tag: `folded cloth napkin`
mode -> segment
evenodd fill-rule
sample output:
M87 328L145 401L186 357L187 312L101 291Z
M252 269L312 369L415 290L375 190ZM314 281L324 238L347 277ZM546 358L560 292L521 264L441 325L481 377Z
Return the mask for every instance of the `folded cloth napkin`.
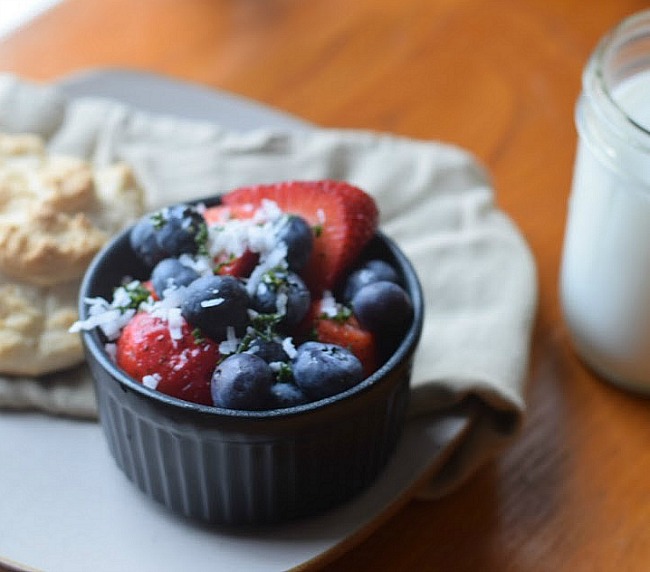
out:
M413 372L411 416L424 416L461 409L473 417L471 428L449 462L427 489L428 496L440 496L455 487L516 434L521 423L531 334L537 300L536 271L530 251L514 224L496 207L489 177L468 152L450 145L366 131L309 128L286 132L264 129L238 133L213 124L145 113L115 101L98 98L82 98L68 101L55 87L34 85L7 74L0 77L0 131L40 133L46 138L50 151L82 156L101 165L120 160L129 162L146 191L149 208L221 192L241 185L285 180L330 178L350 181L374 196L380 209L382 230L397 241L416 267L424 289L426 308L424 329ZM84 365L75 370L37 379L0 378L0 406L7 408L39 409L58 414L92 418L96 413L91 381Z

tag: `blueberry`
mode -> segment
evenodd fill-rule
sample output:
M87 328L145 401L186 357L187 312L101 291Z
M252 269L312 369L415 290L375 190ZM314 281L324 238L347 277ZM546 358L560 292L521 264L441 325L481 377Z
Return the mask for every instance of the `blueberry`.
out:
M307 397L303 391L293 383L278 382L271 387L271 391L273 398L273 408L285 408L303 404L309 401Z
M224 340L227 336L227 329L230 325L234 328L236 335L241 336L245 331L250 321L248 311L249 299L245 288L239 280L230 276L218 276L210 275L198 278L187 287L181 307L181 313L188 323L200 329L206 336L215 340Z
M141 218L134 226L131 230L129 236L129 241L132 249L140 260L150 269L167 256L160 246L156 238L157 233L152 218L148 215Z
M302 217L295 215L288 215L280 220L279 226L277 230L277 238L286 244L287 248L287 261L289 269L298 272L307 264L313 249L313 243L314 239L312 230L308 224Z
M273 372L267 363L259 357L246 353L240 353L229 356L218 365L213 373L211 380L211 395L215 406L232 409L253 410L261 410L266 409L273 405L273 397L271 391L274 380Z
M297 325L304 317L309 309L311 301L311 297L308 289L303 281L296 273L279 270L271 270L264 274L258 284L252 296L252 305L255 310L264 314L279 314L283 316L278 325L282 328L286 328Z
M345 283L343 294L343 301L347 303L351 302L357 292L363 287L371 283L381 281L387 281L395 283L399 282L398 274L390 264L382 260L376 259L368 261L350 274Z
M280 342L269 340L264 340L260 338L255 338L246 351L257 356L262 358L266 363L281 362L288 362L290 359Z
M132 229L129 237L131 246L136 254L147 266L152 267L164 258L176 257L183 253L196 254L207 238L205 221L200 213L192 206L182 204L161 209L140 219Z
M394 336L402 333L413 317L413 307L409 296L400 286L392 282L384 281L378 281L365 286L358 291L352 301L352 309L357 319L362 327L374 332L380 332L386 336Z
M171 256L177 256L184 253L193 254L197 253L206 229L203 217L194 207L182 204L165 208L160 211L160 216L157 220L157 239L162 249Z
M340 393L352 387L361 381L364 377L362 364L350 351L337 345L318 342L306 342L299 346L297 353L293 361L293 374L296 385L311 399L319 399Z
M151 280L154 288L159 297L162 297L163 292L169 288L176 288L182 286L187 286L199 277L199 274L193 269L181 263L178 259L172 258L166 258L159 262L154 268L151 275Z

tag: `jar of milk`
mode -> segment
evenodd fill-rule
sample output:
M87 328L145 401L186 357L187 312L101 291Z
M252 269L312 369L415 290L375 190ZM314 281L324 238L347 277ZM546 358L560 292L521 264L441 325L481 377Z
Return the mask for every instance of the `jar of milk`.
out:
M577 103L576 119L579 136L573 184L569 205L561 272L561 298L565 319L575 347L587 363L606 378L625 387L650 394L650 9L626 19L603 38L590 58L583 75L583 90Z

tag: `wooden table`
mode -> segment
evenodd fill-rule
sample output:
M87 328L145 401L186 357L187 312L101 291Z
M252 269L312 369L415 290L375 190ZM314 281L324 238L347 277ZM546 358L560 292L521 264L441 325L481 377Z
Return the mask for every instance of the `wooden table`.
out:
M622 17L649 5L639 0L283 0L69 0L0 42L0 69L38 80L51 80L88 67L115 66L152 70L199 82L253 98L325 126L367 128L456 143L474 152L492 172L500 206L518 223L536 255L541 293L528 391L529 410L523 433L504 454L477 473L461 490L437 502L411 502L365 540L328 565L327 571L398 570L402 571L643 570L650 569L650 403L604 384L573 355L562 320L557 293L558 271L576 139L573 116L583 65L599 37Z

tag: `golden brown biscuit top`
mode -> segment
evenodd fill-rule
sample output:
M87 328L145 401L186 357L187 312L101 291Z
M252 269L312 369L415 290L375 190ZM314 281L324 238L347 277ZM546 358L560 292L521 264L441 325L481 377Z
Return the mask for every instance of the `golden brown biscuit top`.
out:
M129 168L121 164L98 168L83 159L48 154L41 138L31 135L0 135L0 272L30 284L51 285L81 277L89 263L111 235L126 223L142 213L143 197Z
M0 134L0 374L38 376L73 366L84 360L79 335L67 332L77 318L76 310L79 281L90 261L111 235L142 214L144 197L128 166L120 163L100 168L80 158L49 154L42 138L29 134L12 135Z

